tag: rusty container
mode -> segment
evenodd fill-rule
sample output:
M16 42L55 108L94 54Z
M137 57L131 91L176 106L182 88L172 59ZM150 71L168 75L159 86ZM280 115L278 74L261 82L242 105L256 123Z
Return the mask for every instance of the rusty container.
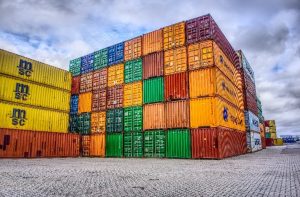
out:
M159 29L159 30L154 31L143 35L142 44L143 51L143 55L146 55L155 52L162 51L163 49L163 29Z
M153 104L147 104L143 106L143 129L145 130L158 129L162 129L166 128L166 120L164 103L157 103Z
M94 112L101 111L105 111L106 109L106 99L107 89L105 88L103 88L96 91L93 91L92 96L92 111Z
M166 124L167 129L168 128L188 128L190 119L189 118L189 101L183 100L179 100L181 101L177 101L167 102L165 105Z
M154 53L147 55L143 57L143 79L146 79L154 77L163 76L164 72L164 68L163 64L164 64L163 52L162 51L160 52Z
M93 73L91 72L89 73L83 74L81 75L80 84L80 93L83 93L92 91L93 85Z
M72 77L72 83L71 90L71 94L79 94L80 88L80 83L81 77L79 76L75 76L77 77Z
M107 87L107 68L102 68L102 69L94 71L93 74L93 91L96 91Z
M117 86L109 87L108 86L107 93L107 109L119 108L123 107L123 85L115 85Z
M189 91L188 88L189 82L189 77L187 72L181 72L183 73L178 73L170 75L165 76L164 79L164 88L165 100L168 101L182 99L186 99L190 96L188 95Z

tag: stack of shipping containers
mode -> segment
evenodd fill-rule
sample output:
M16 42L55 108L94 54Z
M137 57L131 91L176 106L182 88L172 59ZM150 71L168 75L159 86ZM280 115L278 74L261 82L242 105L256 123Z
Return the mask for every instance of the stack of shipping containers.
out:
M262 104L259 98L257 97L256 97L258 112L259 125L261 140L261 145L264 150L266 147L266 140L265 142L266 135L265 128L265 124L262 108Z
M266 145L268 146L279 145L283 145L283 141L282 138L277 138L277 133L275 120L266 120L265 122L266 138Z
M20 56L0 49L0 131L0 157L52 157L75 156L79 156L79 135L75 134L68 134L69 107L71 82L71 76L69 72L47 65L43 63Z

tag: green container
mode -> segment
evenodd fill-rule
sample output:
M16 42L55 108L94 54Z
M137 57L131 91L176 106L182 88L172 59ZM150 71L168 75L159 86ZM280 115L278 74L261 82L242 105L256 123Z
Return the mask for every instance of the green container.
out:
M91 117L90 113L83 113L78 116L78 132L81 134L90 134L91 126Z
M78 58L70 61L69 70L72 75L72 76L76 76L81 74L81 69L80 71L81 65L81 58Z
M167 141L166 154L168 158L191 158L191 144L190 133L189 129L172 129L167 131Z
M162 158L165 157L166 149L166 132L162 130L154 130L152 131L148 131L144 132L144 156L147 157L158 157Z
M163 77L155 77L157 78L153 78L145 80L144 79L143 88L143 100L144 104L164 101L164 82Z
M107 134L106 137L106 157L122 157L123 155L123 134L117 133L113 133L115 134Z
M127 157L143 157L143 133L141 132L135 132L131 133L125 133L124 136L124 156Z
M122 132L123 130L123 108L114 108L116 109L107 110L106 115L106 132L109 133L118 132Z
M75 133L78 132L78 115L74 114L71 114L70 117L69 126L69 130L71 133Z
M106 48L104 49L99 50L95 52L94 51L94 56L93 69L96 70L106 67L108 64L108 49Z
M141 106L135 106L137 107L132 107L124 108L124 132L139 131L141 131L143 128L143 107Z
M124 71L125 83L128 83L136 81L142 80L142 58L139 58L134 60L128 61L125 64Z
M271 133L266 133L266 138L271 138Z

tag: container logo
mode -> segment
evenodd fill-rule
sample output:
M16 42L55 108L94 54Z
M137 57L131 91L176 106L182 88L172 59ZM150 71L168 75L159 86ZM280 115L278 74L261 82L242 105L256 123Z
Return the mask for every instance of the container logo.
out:
M252 124L258 128L259 126L259 122L258 121L253 119L252 122Z
M223 112L223 118L227 123L228 119L228 115L229 116L228 112L228 108L224 107Z
M21 83L16 83L16 88L14 92L15 92L15 98L17 99L26 101L29 94L29 87L28 85L20 84Z
M236 97L236 95L234 91L230 89L229 88L226 84L225 81L224 82L223 80L221 85L223 90L228 92L228 93L234 97Z
M33 71L32 68L32 63L24 60L20 59L19 66L18 65L19 73L20 75L24 75L28 77L30 77Z
M26 117L26 111L21 109L15 109L14 107L13 111L11 119L12 119L12 123L13 125L17 125L24 126L25 125Z

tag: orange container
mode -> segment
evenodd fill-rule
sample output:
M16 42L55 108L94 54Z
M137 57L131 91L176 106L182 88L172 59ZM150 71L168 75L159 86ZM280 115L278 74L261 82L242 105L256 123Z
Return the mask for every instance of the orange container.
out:
M164 104L162 103L156 103L154 104L148 104L143 106L143 128L144 130L155 129L162 129L166 128L166 121Z
M130 60L135 59L142 56L142 36L139 36L139 37L129 40L125 42L124 56L125 60L126 61Z
M89 73L83 74L81 75L80 84L80 93L83 93L92 91L93 85L93 73L91 72Z
M166 127L169 128L188 128L190 119L189 118L189 101L188 101L182 100L184 101L179 101L167 102L165 107L166 115Z
M118 65L110 66L108 69L108 87L111 87L116 85L123 84L124 82L124 64L116 64Z
M88 92L88 93L79 94L79 98L78 111L79 113L90 112L91 112L92 102L92 92Z
M176 48L185 45L185 22L182 22L168 26L164 28L163 29L164 48L164 50L169 50L167 49Z
M96 91L107 87L107 75L108 69L106 68L102 68L102 69L94 71L93 74L93 91Z
M162 51L163 49L163 29L159 29L159 30L154 31L143 35L142 44L143 51L143 55L146 55L155 52Z
M96 112L91 114L91 129L92 133L105 133L106 123L106 112Z
M104 133L101 133L97 134L92 134L90 137L90 152L89 150L90 156L99 157L105 157L105 156L106 138Z
M138 82L126 84L124 86L124 107L137 106L141 106L143 101L142 96L142 81L138 81Z
M164 52L164 71L165 75L168 75L176 73L183 72L187 71L187 59L186 46L178 48L169 50Z

